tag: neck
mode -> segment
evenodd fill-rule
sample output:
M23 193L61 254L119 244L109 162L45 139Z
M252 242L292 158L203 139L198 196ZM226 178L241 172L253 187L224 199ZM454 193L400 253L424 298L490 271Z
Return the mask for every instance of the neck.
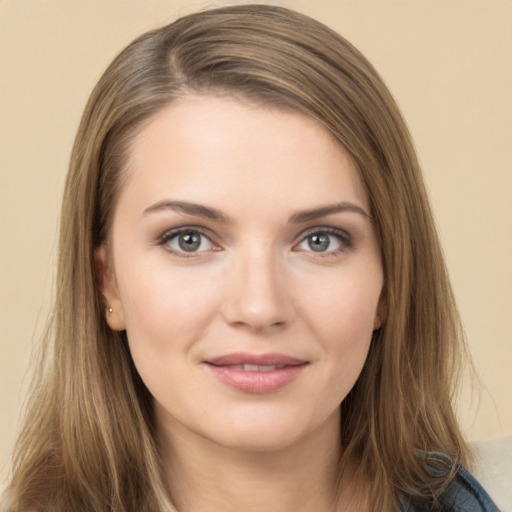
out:
M272 512L278 510L282 512L331 512L335 510L339 460L339 417L335 416L317 431L290 445L271 450L252 451L219 445L192 432L181 425L167 425L161 429L164 469L173 501L179 512L227 512L243 510L249 512Z

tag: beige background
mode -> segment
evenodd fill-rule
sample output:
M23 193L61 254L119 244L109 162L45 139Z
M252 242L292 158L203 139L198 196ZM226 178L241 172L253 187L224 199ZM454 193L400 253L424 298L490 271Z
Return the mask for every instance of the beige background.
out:
M397 99L411 128L425 173L460 308L476 365L488 391L483 390L477 411L468 391L461 401L460 420L469 438L486 438L512 434L512 260L512 168L512 1L430 0L377 1L299 0L274 2L293 7L315 17L342 33L365 53L381 73ZM0 480L5 473L7 459L13 443L19 419L33 340L43 325L52 283L59 202L70 149L82 109L93 84L114 55L141 32L200 7L224 2L89 0L0 0L0 315Z

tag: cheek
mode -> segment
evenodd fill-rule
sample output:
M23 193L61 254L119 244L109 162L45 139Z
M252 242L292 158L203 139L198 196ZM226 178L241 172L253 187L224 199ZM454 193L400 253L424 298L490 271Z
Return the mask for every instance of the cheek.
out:
M321 283L309 288L307 295L303 294L307 299L303 306L304 315L321 346L329 369L326 373L332 385L337 387L343 399L355 382L365 362L371 341L382 285L382 276L378 268L365 273L340 275L338 279L333 279L328 283Z
M321 329L329 333L327 337L352 333L355 338L371 334L377 312L383 281L379 268L374 269L370 268L367 272L342 272L338 274L327 276L326 280L318 280L313 286L309 286L301 291L300 295L305 299L303 307L305 314Z
M217 310L216 301L218 295L214 279L209 279L209 286L205 286L206 276L200 270L189 268L174 269L165 263L165 257L163 263L127 268L138 268L137 272L128 274L123 281L126 286L120 289L121 298L125 312L127 338L133 361L142 380L157 401L169 405L169 396L176 400L175 390L190 380L190 366L194 345L203 338Z
M177 269L166 263L165 257L152 259L150 264L118 265L128 270L124 276L119 276L121 300L125 314L127 335L134 358L137 351L143 347L144 357L152 355L161 364L167 355L191 345L201 336L216 312L217 293L215 279L209 277L211 271L189 267ZM133 273L128 269L138 269Z

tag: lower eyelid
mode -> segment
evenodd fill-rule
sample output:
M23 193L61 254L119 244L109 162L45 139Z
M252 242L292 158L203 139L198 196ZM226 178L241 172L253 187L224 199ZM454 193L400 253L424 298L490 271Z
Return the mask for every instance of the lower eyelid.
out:
M319 235L321 234L330 236L335 238L339 240L340 244L345 247L351 247L353 244L353 240L351 236L347 233L343 231L331 228L327 228L321 229L315 229L308 232L302 234L298 243L295 244L295 247L306 241L310 237L317 234Z
M215 242L212 235L197 227L191 226L186 226L173 229L167 231L155 240L156 245L162 246L169 252L185 257L193 257L203 253L222 250L221 246ZM330 249L316 252L312 250L306 251L321 257L333 256L337 254L353 247L353 239L351 235L344 231L333 228L316 228L305 233L301 234L299 241L293 244L292 250L301 250L297 248L310 237L316 234L324 234L336 238L340 245L334 249ZM176 250L168 245L171 240L186 232L196 233L202 237L206 238L211 247L204 250L187 252L188 251Z
M186 251L182 251L176 250L169 246L169 242L175 239L184 233L190 232L191 233L195 233L205 238L212 247L213 249L218 248L218 245L213 241L212 236L200 229L193 227L184 227L182 228L178 228L167 231L156 240L157 245L166 246L168 251L175 253L183 254L187 254ZM203 251L198 251L199 253L203 252L207 252L208 249ZM191 256L195 253L191 250L190 254Z

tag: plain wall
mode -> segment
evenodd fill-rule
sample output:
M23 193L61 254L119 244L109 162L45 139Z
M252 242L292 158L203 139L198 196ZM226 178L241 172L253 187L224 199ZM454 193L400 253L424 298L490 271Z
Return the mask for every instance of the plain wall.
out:
M460 405L460 419L468 438L490 438L512 433L512 255L512 155L512 1L430 0L375 1L301 0L272 3L293 7L323 21L349 39L372 61L394 93L412 132L427 181L457 299L476 366L487 389L482 392L479 407L470 397L468 381ZM140 33L201 7L220 5L224 2L158 1L0 0L0 315L0 481L17 432L32 351L45 320L53 280L59 205L69 154L79 118L91 88L115 54Z

